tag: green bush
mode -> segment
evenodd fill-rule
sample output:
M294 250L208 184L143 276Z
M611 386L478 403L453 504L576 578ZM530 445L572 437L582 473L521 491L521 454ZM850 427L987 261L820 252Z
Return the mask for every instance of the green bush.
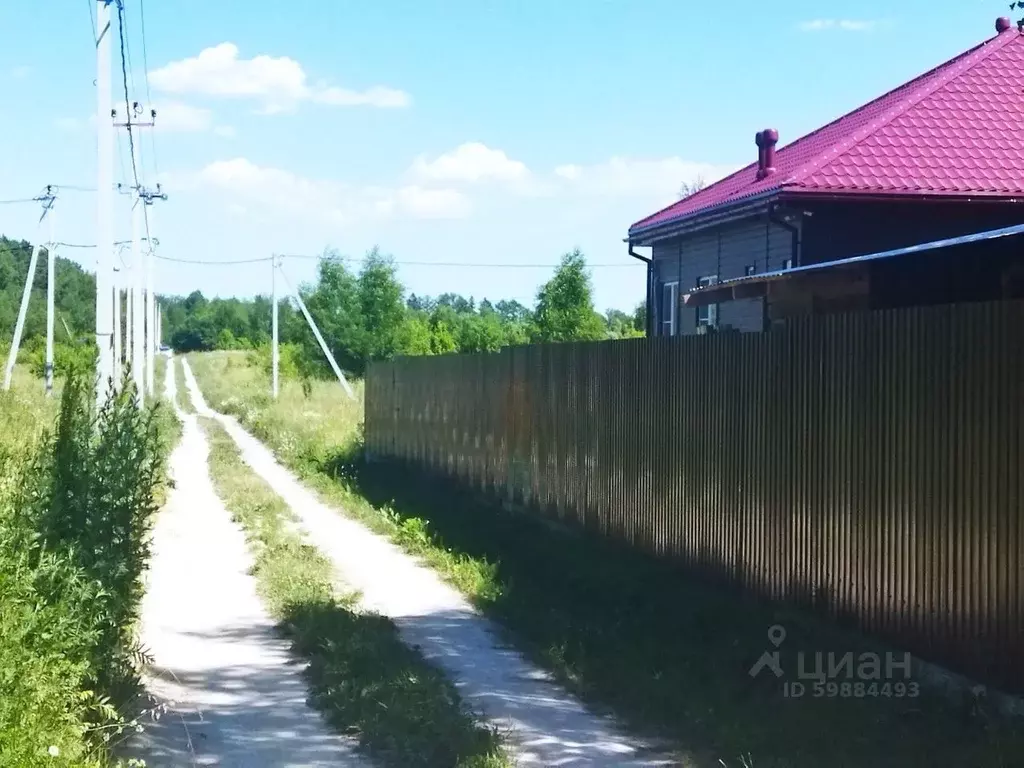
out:
M96 348L94 344L82 345L54 344L54 375L61 377L73 375L89 378L95 369L96 355ZM45 372L45 347L36 347L25 354L25 360L34 376L42 378Z
M129 385L95 414L90 380L72 374L65 384L55 433L44 432L47 412L15 393L0 395L0 416L10 428L0 434L0 766L98 766L106 763L108 746L124 731L140 690L136 673L142 656L134 635L143 588L142 576L149 557L148 537L168 443L159 432L164 418L158 409L138 411Z
M303 350L298 344L282 343L279 346L279 354L278 369L280 378L297 380L308 376L307 366L303 365ZM272 348L270 344L263 344L251 350L248 354L248 364L261 370L268 376L272 375Z

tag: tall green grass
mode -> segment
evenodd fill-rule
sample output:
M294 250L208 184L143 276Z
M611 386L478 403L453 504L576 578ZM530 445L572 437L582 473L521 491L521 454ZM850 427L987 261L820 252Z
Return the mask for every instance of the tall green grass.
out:
M148 535L163 477L163 461L169 446L169 416L161 409L137 410L130 386L125 388L96 413L91 383L73 375L64 381L59 411L32 386L20 386L10 393L0 393L0 498L0 766L99 766L113 763L112 749L130 727L140 693L137 671L144 658L135 638L143 575L149 556Z

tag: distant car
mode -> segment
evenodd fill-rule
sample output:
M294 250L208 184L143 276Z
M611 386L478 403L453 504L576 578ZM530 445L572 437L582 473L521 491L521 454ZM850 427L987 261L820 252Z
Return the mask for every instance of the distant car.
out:
M161 346L160 344L159 350L162 352L168 352L170 351L170 347L166 344L162 344Z

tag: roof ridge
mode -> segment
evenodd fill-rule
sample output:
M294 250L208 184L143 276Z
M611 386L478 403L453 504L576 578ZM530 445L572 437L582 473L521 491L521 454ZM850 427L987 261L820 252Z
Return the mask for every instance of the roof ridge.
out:
M857 145L935 92L955 77L969 70L1021 34L1016 31L1012 34L1001 34L978 45L975 49L921 75L920 79L945 66L947 70L926 84L920 84L882 115L855 132L839 143L827 149L799 167L780 183L780 187L796 186L805 178L828 163L847 153ZM862 107L844 116L855 114Z

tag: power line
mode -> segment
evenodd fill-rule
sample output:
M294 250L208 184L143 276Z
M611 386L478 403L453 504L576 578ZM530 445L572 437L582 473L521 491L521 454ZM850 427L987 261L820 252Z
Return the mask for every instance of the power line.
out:
M67 185L53 184L47 186L48 190L55 193L66 191L96 192L95 187L90 187L75 185ZM4 200L0 200L0 204L14 204L32 202L38 200L38 195L37 197L12 199Z
M273 257L265 257L220 261L206 260L198 260L177 258L154 254L157 259L170 262L200 265L231 265L257 263L273 261Z
M391 263L400 266L420 266L466 268L522 268L551 269L559 267L559 263L525 264L466 262L408 261L392 261ZM272 261L274 257L261 257L231 260L184 259L158 255L158 259L171 262L210 266L258 263ZM284 254L277 257L281 259L289 259L363 261L347 257L328 257L298 254ZM628 268L636 266L628 263L620 264L594 264L587 267L600 268Z
M527 263L523 264L509 263L461 262L415 261L396 260L389 262L396 265L409 266L452 267L479 268L513 268L546 269L560 267L560 263ZM323 256L300 254L284 254L279 258L301 259L323 261L337 261L360 262L364 260L346 256ZM587 268L624 268L635 267L635 264L623 263L613 263L611 264L588 264Z
M89 249L96 248L96 244L67 243L58 241L54 244L58 246L70 248ZM114 241L114 246L129 245L134 241L128 240Z
M87 0L88 5L94 44L97 42L97 34L95 14L94 7L94 0Z
M524 268L551 269L559 267L558 263L530 264L454 262L416 261L395 261L391 263L401 266L425 266L487 268ZM162 261L195 265L210 266L233 265L271 262L274 257L261 257L227 260L189 259L172 257L154 254L155 258ZM295 254L284 254L276 258L283 259L330 260L332 259L353 261L350 257L329 257ZM633 264L624 263L620 264L593 264L587 266L593 268L633 268ZM96 245L59 243L59 246L74 248L94 248ZM126 244L131 241L119 241L114 244Z
M130 148L133 177L136 189L141 187L136 162L135 149L131 119L133 111L131 106L128 88L129 77L128 70L128 58L126 54L126 37L124 17L124 0L116 0L120 48L120 55L126 114L126 126Z
M144 8L145 4L144 0L139 0L140 12L140 19L142 46L144 69L144 80L146 91L147 104L150 108L153 105L148 74L149 70L148 61L147 44L147 40ZM152 161L154 176L159 177L159 173L156 149L155 130L150 133L152 153Z

